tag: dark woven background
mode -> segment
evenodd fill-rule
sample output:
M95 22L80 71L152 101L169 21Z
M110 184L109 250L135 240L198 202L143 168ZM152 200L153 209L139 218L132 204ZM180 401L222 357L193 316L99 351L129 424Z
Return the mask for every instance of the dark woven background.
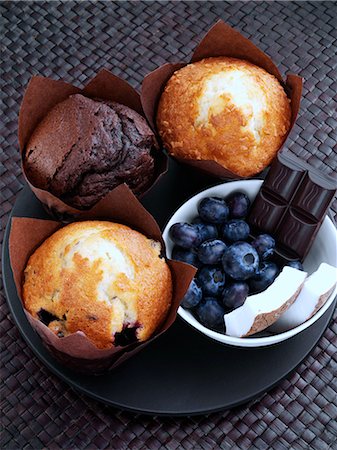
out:
M1 113L1 214L3 227L22 184L17 141L17 115L24 88L32 74L41 74L81 84L94 75L100 67L106 66L138 87L144 75L164 62L190 56L201 35L220 17L247 35L272 57L283 73L291 71L305 77L304 94L300 115L289 143L293 152L327 173L336 173L336 103L332 99L337 90L336 30L337 2L247 2L156 2L152 3L136 2L69 2L2 2ZM12 449L105 449L218 449L337 449L337 315L313 352L288 379L260 399L244 407L203 417L178 419L146 417L110 409L74 392L44 368L26 345L13 323L1 291L2 376L1 395L2 425L1 448ZM332 209L337 211L336 201Z

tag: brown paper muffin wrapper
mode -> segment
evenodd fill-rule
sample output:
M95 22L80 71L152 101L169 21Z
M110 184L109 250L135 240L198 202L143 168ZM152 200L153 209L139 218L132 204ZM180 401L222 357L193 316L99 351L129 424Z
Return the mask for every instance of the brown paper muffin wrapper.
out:
M26 315L30 323L40 336L44 344L58 361L75 370L88 373L98 373L103 370L112 369L139 351L165 331L173 324L180 303L196 271L194 267L178 261L167 260L172 275L173 291L172 303L166 318L149 340L143 343L135 343L121 347L113 347L109 349L98 349L86 336L83 332L79 331L62 338L57 337L49 328L24 309ZM140 203L128 187L124 184L115 188L90 211L82 211L77 219L84 220L102 219L124 224L140 232L149 238L160 242L162 246L162 253L165 254L165 247L159 227L153 217ZM30 218L12 217L9 245L10 261L18 295L24 308L22 297L22 286L24 270L30 256L50 235L63 226L62 222Z
M270 58L250 41L230 26L219 20L207 33L196 48L189 63L184 62L172 63L167 63L148 74L143 80L141 92L141 102L146 117L154 132L158 134L156 126L156 116L159 100L166 84L174 72L188 64L198 61L204 58L224 56L246 60L264 69L271 74L275 76L284 88L290 100L291 112L291 123L288 131L279 150L281 149L293 127L297 117L300 105L302 90L302 78L296 75L289 74L284 82L278 69ZM175 157L176 160L219 178L236 179L241 179L245 178L235 174L214 161L208 160L202 160L184 159Z
M114 75L106 69L102 69L83 89L78 88L70 84L63 82L40 76L33 76L30 81L25 92L21 105L19 115L19 123L18 134L19 144L22 161L22 170L27 182L34 193L52 215L57 218L62 218L67 215L74 216L78 215L80 211L68 205L48 191L40 189L31 183L25 172L23 161L25 148L33 132L37 126L50 110L57 104L67 99L70 95L81 94L90 98L97 98L116 102L128 106L144 117L140 99L138 92L125 81ZM147 190L149 190L167 170L168 163L166 154L158 148L154 156L155 164L155 171L153 181Z

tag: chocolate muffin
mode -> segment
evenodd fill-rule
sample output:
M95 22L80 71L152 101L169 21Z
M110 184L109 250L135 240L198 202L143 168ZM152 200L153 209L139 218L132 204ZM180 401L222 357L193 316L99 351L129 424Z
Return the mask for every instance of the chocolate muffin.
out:
M154 135L143 117L133 110L124 105L104 100L92 99L76 94L55 106L40 123L34 131L25 149L24 166L27 177L34 186L48 191L69 205L79 209L89 209L116 186L126 182L136 195L142 194L152 182L154 174L154 159L152 153L158 146Z

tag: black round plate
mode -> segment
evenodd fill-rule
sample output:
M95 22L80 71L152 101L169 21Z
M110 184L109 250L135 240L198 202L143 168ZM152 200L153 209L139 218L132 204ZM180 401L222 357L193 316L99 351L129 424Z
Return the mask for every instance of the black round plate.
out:
M99 376L86 376L78 374L58 364L43 346L39 337L30 326L25 316L16 292L9 261L8 244L10 220L5 235L3 250L3 271L4 283L8 301L13 317L25 340L42 362L54 373L74 388L108 405L137 412L159 415L190 415L207 413L230 408L248 401L267 391L293 370L308 354L314 347L326 328L332 315L335 304L314 324L306 330L289 340L270 347L255 349L241 349L220 344L200 334L178 318L173 326L163 335L135 356L113 371ZM180 204L195 193L215 183L213 179L195 173L170 162L170 171L143 200L143 204L147 207L162 227ZM12 213L13 216L48 218L42 206L26 186L18 197Z

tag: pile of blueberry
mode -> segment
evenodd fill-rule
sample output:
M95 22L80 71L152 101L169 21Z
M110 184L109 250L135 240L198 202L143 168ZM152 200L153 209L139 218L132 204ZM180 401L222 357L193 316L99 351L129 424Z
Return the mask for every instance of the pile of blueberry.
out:
M177 223L170 227L170 236L175 245L172 252L172 259L180 260L197 267L198 271L180 305L193 311L202 324L209 328L224 332L224 314L242 305L249 294L261 292L273 283L279 272L278 266L270 260L274 252L275 241L269 234L261 234L254 239L250 239L250 227L244 219L248 213L250 205L250 199L242 192L234 192L226 198L210 197L204 198L198 205L199 216L194 219L192 223ZM303 270L299 261L290 263L293 267Z

